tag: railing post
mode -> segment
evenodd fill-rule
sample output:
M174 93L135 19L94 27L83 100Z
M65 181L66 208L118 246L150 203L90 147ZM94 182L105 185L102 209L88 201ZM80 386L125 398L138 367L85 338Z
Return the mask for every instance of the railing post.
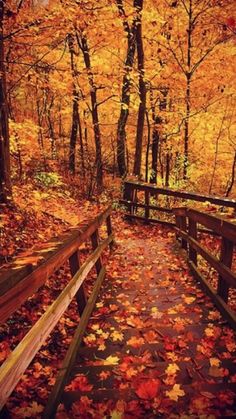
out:
M187 226L186 215L175 214L176 223L176 227L181 230L185 232L187 231ZM183 238L181 238L181 247L186 250L187 250L187 241ZM178 231L176 234L176 239L179 241L180 236L179 238Z
M124 200L125 200L129 201L130 199L130 185L126 182L124 182L124 187L123 196Z
M131 198L131 202L136 203L137 199L137 191L135 187L135 186L132 185L131 188L130 196ZM134 214L135 210L135 205L132 205L131 203L130 208L130 214Z
M124 199L126 202L126 206L131 215L134 214L135 210L135 205L132 204L132 202L136 202L136 189L135 185L128 183L125 182L124 187L124 191L123 195Z
M107 232L107 233L109 237L112 233L112 230L111 217L109 214L106 220ZM114 244L114 240L112 240L109 245L110 249L111 251L112 249Z
M94 250L98 247L99 243L99 234L97 229L91 236L92 248ZM102 262L100 256L99 258L95 264L97 274L98 276L102 268Z
M181 216L180 217L180 228L181 230L186 232L187 230L187 220L185 215ZM183 237L181 240L181 245L183 249L187 250L187 242Z
M150 207L149 209L150 201L150 195L148 190L145 190L145 218L147 222L150 216Z
M180 228L181 219L180 217L177 213L175 216L175 220L176 226L179 230ZM176 240L180 241L179 240L179 237L180 239L178 232L176 232Z
M83 284L82 284L76 295L76 299L78 306L78 310L81 317L87 302L87 300L83 286ZM76 274L80 267L80 262L79 251L76 251L69 259L70 270L71 272L72 277Z
M197 240L197 225L196 221L192 219L189 216L189 236L194 239ZM195 249L189 243L189 258L196 266L197 264L197 253Z
M233 249L234 245L232 241L229 240L224 237L222 237L221 248L220 260L223 264L229 268L231 268L232 264L233 254ZM224 281L223 277L219 275L217 292L220 297L227 303L228 299L229 288L228 284Z

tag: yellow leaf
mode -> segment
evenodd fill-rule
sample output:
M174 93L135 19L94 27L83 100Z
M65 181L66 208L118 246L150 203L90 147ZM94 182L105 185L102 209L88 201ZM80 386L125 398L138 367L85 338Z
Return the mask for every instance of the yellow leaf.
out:
M103 335L104 333L102 329L97 329L96 332L98 335Z
M111 355L109 356L104 360L103 365L117 365L119 362L119 358L117 356L113 356Z
M118 341L122 342L124 337L123 333L122 332L114 331L113 333L112 331L111 337L114 342Z
M171 363L173 364L169 364L165 371L166 374L168 375L172 375L176 374L176 372L180 370L179 366L175 363Z
M99 351L104 351L106 348L105 344L103 343L99 345L98 348Z
M157 313L158 311L157 307L152 307L151 310L152 313Z
M111 419L122 419L123 417L123 413L116 410L112 412L111 413Z
M168 309L168 314L177 314L177 311L174 309Z
M185 393L181 388L180 390L180 386L179 384L175 384L172 389L173 390L167 391L165 392L168 397L172 400L177 402L179 397L183 397L185 394Z
M196 298L194 297L185 297L184 300L187 304L190 304L194 302Z

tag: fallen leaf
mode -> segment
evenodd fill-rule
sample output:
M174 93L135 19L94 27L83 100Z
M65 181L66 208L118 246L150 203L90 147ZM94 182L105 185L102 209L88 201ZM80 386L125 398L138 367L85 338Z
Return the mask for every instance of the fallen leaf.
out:
M119 362L119 358L117 356L113 356L112 355L108 356L104 361L103 359L103 365L117 365Z
M180 385L178 384L174 384L173 388L169 391L166 391L165 394L172 400L177 402L179 397L183 397L185 394L185 393L181 388L180 390Z
M220 366L221 362L218 358L210 358L210 361L209 359L211 367L215 366L218 367Z
M140 383L139 387L135 391L139 398L149 400L151 400L155 398L159 392L161 384L160 380L158 379L150 379Z
M168 375L172 375L176 374L176 372L180 370L179 366L175 363L171 363L173 364L169 364L165 371L166 374Z
M141 337L132 336L127 342L127 345L131 346L135 348L140 348L145 342L143 338Z
M85 376L80 374L80 375L75 376L75 377L71 383L67 386L66 385L66 390L69 391L79 391L84 392L91 391L93 387L93 385L88 382L88 378Z
M122 342L124 338L124 336L122 332L121 332L116 331L112 332L110 336L111 338L114 342L118 341Z

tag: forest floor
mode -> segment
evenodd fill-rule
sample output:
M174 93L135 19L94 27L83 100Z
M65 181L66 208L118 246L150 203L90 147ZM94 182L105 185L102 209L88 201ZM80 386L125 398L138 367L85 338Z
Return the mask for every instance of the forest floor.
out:
M80 349L76 368L65 393L66 410L63 404L58 409L57 418L98 418L126 419L133 418L198 418L233 417L236 392L236 341L232 331L222 319L219 313L191 277L183 254L176 243L174 233L162 227L141 225L124 221L119 211L113 211L113 226L117 244L113 254L107 252L104 259L107 275L84 339L84 346ZM5 208L2 219L2 265L10 262L12 257L33 246L54 236L101 211L103 205L85 200L79 204L76 200L65 194L51 193L50 198L40 193L32 198L21 189L17 199L18 205L13 212L10 208ZM10 418L40 418L49 393L55 380L55 376L63 358L79 319L76 303L73 302L48 340L29 367L8 402L7 409ZM0 362L5 359L70 279L69 268L65 265L31 298L1 327ZM90 292L95 276L94 270L87 281L87 292ZM88 250L87 245L80 251L85 259Z

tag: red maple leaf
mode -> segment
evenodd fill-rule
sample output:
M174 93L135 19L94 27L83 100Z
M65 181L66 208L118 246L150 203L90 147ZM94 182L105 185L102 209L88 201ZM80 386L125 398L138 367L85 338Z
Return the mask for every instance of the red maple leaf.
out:
M148 379L148 380L141 382L137 389L136 390L136 394L137 394L139 398L144 399L150 400L156 397L160 389L160 387L161 383L159 379Z
M235 18L231 16L232 17L227 18L226 22L228 27L232 29L234 29L236 26L236 22Z
M66 388L67 391L79 391L83 392L90 391L92 390L93 386L92 384L89 384L87 377L82 375L79 375L74 378L74 379Z

